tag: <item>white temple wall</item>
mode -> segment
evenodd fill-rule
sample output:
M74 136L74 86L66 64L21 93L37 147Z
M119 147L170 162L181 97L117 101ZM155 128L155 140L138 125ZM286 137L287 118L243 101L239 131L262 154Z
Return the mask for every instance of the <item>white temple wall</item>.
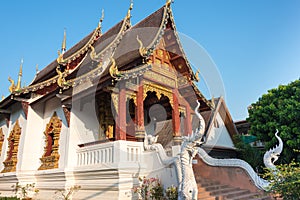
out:
M218 127L213 126L210 132L209 134L208 132L208 136L207 140L206 145L219 146L234 148L234 145L229 133L219 113L218 112L216 118L218 126Z
M60 154L59 163L59 169L64 169L65 165L67 150L67 144L68 146L67 138L69 131L68 124L63 111L60 99L56 98L52 98L45 103L44 116L43 125L43 129L42 133L45 129L50 120L54 113L55 112L56 112L58 117L62 120L62 124L60 136L59 141L59 156ZM44 149L45 141L44 143L45 137L43 133L43 139L43 140L42 144ZM39 156L42 157L42 154Z
M76 167L77 165L77 155L76 151L78 147L79 146L77 145L82 143L82 140L80 140L80 131L78 131L78 121L81 121L77 117L73 112L73 110L72 110L70 118L70 134L68 134L68 145L67 147L68 149L66 153L66 158L67 156L66 163L66 167L69 168Z
M72 129L72 135L76 134L79 140L79 144L89 143L90 142L97 141L99 137L99 123L98 118L96 112L95 103L95 99L91 99L89 100L85 100L74 102L73 101L72 108L72 121L71 125Z
M9 127L7 127L6 120L4 119L0 121L0 128L2 128L2 131L4 135L4 138L0 156L0 169L3 169L4 165L3 164L4 159L5 161L7 149L8 143L7 139L9 136Z
M22 137L24 141L24 143L23 150L19 149L19 152L22 152L22 161L20 170L25 171L33 171L38 169L41 164L40 159L39 159L43 153L44 145L44 138L43 134L44 128L43 120L44 104L40 104L33 107L29 106L28 109L27 121L28 125L26 130L22 130Z

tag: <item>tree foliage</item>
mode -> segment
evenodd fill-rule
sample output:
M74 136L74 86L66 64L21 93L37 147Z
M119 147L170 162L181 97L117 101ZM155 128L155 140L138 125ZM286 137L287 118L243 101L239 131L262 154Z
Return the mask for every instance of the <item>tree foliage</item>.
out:
M264 178L268 179L270 183L269 188L269 192L273 193L274 194L280 194L283 199L292 200L299 200L300 194L300 168L299 163L292 162L288 164L285 164L277 165L277 169L275 171L271 170L265 170L268 172L264 174Z
M300 158L299 151L293 151L299 149L300 143L300 79L286 85L281 85L277 88L269 90L268 93L259 98L257 102L252 104L249 110L249 116L247 120L251 124L250 128L249 133L258 137L259 140L265 142L265 146L266 150L267 150L275 146L278 142L275 137L274 134L277 128L279 130L279 134L283 141L284 145L284 150L280 158L281 163L289 163L294 159L299 162Z

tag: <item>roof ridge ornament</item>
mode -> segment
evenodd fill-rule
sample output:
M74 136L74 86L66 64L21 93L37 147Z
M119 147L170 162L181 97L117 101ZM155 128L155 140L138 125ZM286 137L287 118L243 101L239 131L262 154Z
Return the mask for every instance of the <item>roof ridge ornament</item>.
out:
M58 54L57 63L62 64L66 62L66 61L63 57L64 52L65 54L66 48L66 29L64 29L64 36L63 38L61 50L58 50Z
M174 3L174 0L166 0L166 6L169 7L170 7L171 3Z
M131 18L131 11L133 8L133 0L130 0L130 6L128 10L126 18L129 19Z
M15 91L19 91L21 88L22 71L23 66L23 59L22 57L19 71L17 84L15 84L15 82L9 75L8 80L11 84L9 87L9 91L10 93L14 93Z
M62 43L62 47L61 50L62 54L65 53L66 49L66 28L64 28L64 35Z
M144 47L144 46L141 40L140 41L138 34L136 38L136 39L140 46L139 48L139 52L140 54L143 58L143 63L145 63L145 61L149 53L148 52L148 48Z
M98 29L100 29L100 34L102 32L101 28L102 30L102 23L104 19L104 9L102 9L102 14L98 24Z
M23 59L22 57L19 71L18 77L18 81L16 86L15 91L17 91L21 89L21 85L22 73L23 63Z

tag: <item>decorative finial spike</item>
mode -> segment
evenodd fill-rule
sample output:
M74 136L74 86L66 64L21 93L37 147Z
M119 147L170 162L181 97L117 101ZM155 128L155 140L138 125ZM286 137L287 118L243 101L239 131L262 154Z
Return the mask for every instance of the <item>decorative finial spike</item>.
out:
M1 100L2 102L5 98L4 94L3 96L2 94L2 100Z
M66 29L64 29L64 35L62 44L61 53L63 54L66 50Z
M102 15L100 19L98 24L98 28L101 28L102 27L102 23L104 19L104 9L102 9Z
M214 110L215 108L215 100L214 95L212 95L211 104L213 108Z
M37 63L36 65L36 73L38 73L39 72L38 65Z
M127 17L128 19L131 18L131 11L133 8L133 0L130 0L130 6L128 10Z
M23 57L21 60L19 72L19 76L22 76L22 72L23 64Z
M16 90L20 90L21 88L21 81L22 75L23 61L23 57L21 60L20 68L18 76L18 80L17 85L15 89Z

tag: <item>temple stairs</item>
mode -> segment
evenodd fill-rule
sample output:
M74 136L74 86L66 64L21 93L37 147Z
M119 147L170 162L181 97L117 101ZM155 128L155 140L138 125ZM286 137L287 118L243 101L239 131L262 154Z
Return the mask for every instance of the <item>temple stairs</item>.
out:
M271 200L272 198L266 194L261 193L257 192L252 192L246 189L242 189L223 184L218 183L220 182L209 180L210 179L205 179L199 176L196 176L196 180L198 185L198 200Z
M257 188L252 182L247 174L243 169L235 167L218 167L210 166L205 163L197 156L197 164L194 164L193 167L198 188L198 200L272 200L273 198L268 194Z

